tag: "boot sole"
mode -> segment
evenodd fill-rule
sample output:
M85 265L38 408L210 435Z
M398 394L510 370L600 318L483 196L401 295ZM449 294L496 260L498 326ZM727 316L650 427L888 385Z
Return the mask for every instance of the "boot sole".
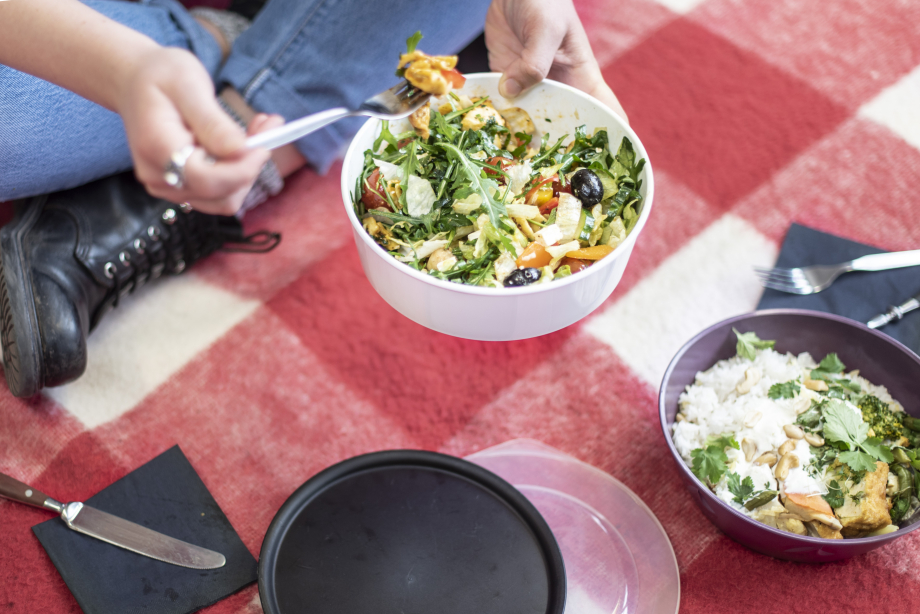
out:
M24 214L0 229L0 341L2 345L4 374L11 392L18 397L30 397L41 391L43 379L41 340L38 327L30 272L31 268L28 256L22 246L22 239L35 223L41 211L41 203L33 203Z

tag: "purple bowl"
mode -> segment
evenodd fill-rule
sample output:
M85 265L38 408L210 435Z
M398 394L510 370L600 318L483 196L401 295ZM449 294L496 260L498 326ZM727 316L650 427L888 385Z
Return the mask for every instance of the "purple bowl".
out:
M772 528L747 517L722 501L695 477L674 446L671 434L681 392L695 380L696 373L708 369L720 360L730 358L736 354L736 339L732 327L742 332L754 331L762 339L777 340L776 351L797 353L807 351L819 359L831 352L836 352L849 369L859 369L861 376L874 383L886 386L893 398L900 401L908 413L920 418L920 357L899 342L858 322L836 315L804 310L777 309L760 311L730 318L705 330L686 343L672 360L664 375L659 394L660 421L669 448L687 488L705 516L729 537L754 550L777 558L801 562L818 563L839 560L876 549L920 527L919 523L893 533L874 537L833 540L801 536Z

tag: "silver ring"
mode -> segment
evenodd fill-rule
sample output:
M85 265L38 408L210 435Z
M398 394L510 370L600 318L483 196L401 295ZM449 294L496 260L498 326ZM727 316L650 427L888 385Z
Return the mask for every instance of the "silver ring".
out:
M163 177L164 181L173 188L180 189L184 187L185 179L185 165L195 149L194 145L189 144L177 151L173 152L168 163L166 165Z

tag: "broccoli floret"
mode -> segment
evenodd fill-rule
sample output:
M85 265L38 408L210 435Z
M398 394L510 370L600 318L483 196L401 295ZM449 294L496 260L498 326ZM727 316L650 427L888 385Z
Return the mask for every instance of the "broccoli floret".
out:
M863 419L871 428L875 436L883 440L898 440L904 433L905 428L902 422L900 412L892 411L887 404L871 394L861 397L857 405L862 413Z

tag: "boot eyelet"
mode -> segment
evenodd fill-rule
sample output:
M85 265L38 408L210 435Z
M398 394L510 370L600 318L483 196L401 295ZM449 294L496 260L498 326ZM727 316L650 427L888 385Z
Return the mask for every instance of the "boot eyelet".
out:
M192 208L190 204L186 202L179 204L179 207L181 211L185 214L189 214L192 210Z
M107 262L104 267L104 273L107 278L112 279L114 278L117 271L116 265L111 262Z
M129 253L125 251L123 251L119 253L119 259L123 265L128 266L129 266L130 260L131 258Z
M186 265L185 261L180 259L175 264L172 269L172 274L178 274L182 273L185 269Z
M164 223L171 225L175 223L176 219L176 213L174 209L170 208L165 211L161 216Z
M133 242L133 246L136 253L140 254L144 254L146 246L146 242L142 239L138 238Z
M149 226L147 230L148 237L154 241L158 241L161 233L158 227L153 226Z

